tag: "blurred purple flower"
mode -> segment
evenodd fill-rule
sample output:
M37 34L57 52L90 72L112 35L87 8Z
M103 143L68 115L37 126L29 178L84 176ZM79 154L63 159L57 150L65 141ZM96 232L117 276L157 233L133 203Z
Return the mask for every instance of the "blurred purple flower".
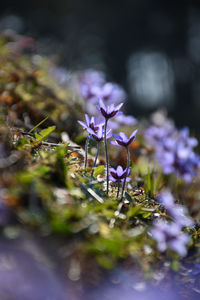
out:
M130 126L135 126L133 125L137 124L137 120L132 116L129 116L122 114L118 115L115 119L115 121L123 125Z
M119 135L113 134L113 136L115 139L115 141L111 141L110 143L114 145L127 147L136 139L136 135L138 131L138 129L134 130L136 131L133 131L129 138L128 137L125 133L121 132L120 131Z
M97 106L97 108L101 113L104 117L104 118L108 120L109 119L117 115L118 114L120 109L123 105L123 103L121 103L115 107L115 105L113 104L109 105L106 107L101 98L99 101L99 106Z
M151 230L151 234L153 239L157 242L157 247L159 251L163 252L167 250L167 248L169 248L177 253L182 257L186 256L187 252L186 245L189 243L190 239L189 235L181 231L181 228L174 223L170 223L163 220L158 220L160 221L155 222L154 226Z
M107 103L107 105L115 104L119 104L121 102L125 100L126 94L124 90L117 84L110 82L106 82L105 78L105 74L102 72L97 71L93 70L85 70L79 78L79 91L82 97L86 100L87 100L86 105L86 111L92 114L95 114L95 110L96 106L98 103L98 99L100 98Z
M128 173L126 168L123 170L122 166L119 165L116 169L116 171L114 168L110 168L109 170L110 172L109 179L114 182L119 182L119 181L123 182L124 178L127 177L126 178L126 181L131 181L131 178L126 176L128 176L130 174L130 170L129 168Z
M94 84L96 85L100 85L104 84L105 80L105 74L103 72L91 69L88 69L81 73L81 75L79 77L80 82L85 84L90 85Z
M158 202L164 206L166 210L167 209L173 208L174 204L174 198L172 194L169 190L163 190L158 196L157 198Z
M182 227L190 227L194 225L194 222L192 218L187 215L188 213L187 209L183 205L175 204L174 207L169 210L168 211L169 214L173 219L176 224Z
M194 223L193 219L189 216L188 217L188 212L187 208L182 205L178 204L177 205L174 201L174 198L171 192L167 190L165 190L161 192L157 198L158 202L162 204L167 211L168 215L171 216L171 217L176 224L177 225L181 227L179 228L186 227L190 227L194 225Z
M56 66L55 67L54 65L50 67L50 71L49 72L50 76L56 80L60 85L66 85L68 83L70 78L70 74L65 68Z

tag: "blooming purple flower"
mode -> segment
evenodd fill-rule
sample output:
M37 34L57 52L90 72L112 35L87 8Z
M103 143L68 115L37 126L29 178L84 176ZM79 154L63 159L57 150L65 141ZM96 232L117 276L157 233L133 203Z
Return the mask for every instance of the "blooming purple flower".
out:
M99 106L97 106L97 108L101 113L104 117L104 118L108 120L109 119L117 115L118 114L120 109L123 105L123 103L121 103L117 106L115 108L114 104L109 105L106 107L101 98L99 101Z
M123 182L123 181L126 176L126 181L131 181L131 178L127 177L130 173L130 169L129 168L128 173L126 168L123 170L122 166L119 165L116 169L116 171L114 168L110 168L109 170L110 172L109 179L114 182Z
M87 128L87 130L91 137L98 142L102 141L104 138L104 131L103 126L99 126L97 130L95 131L90 128ZM109 139L112 135L111 129L110 131L109 129L106 133L106 139Z
M78 122L82 127L84 129L88 130L88 128L92 129L95 133L97 131L99 127L103 125L103 123L95 124L95 118L93 117L91 117L91 120L87 114L85 114L85 118L86 122L78 121Z
M189 235L181 231L181 229L177 224L164 221L165 220L160 220L156 222L155 222L154 226L151 230L151 234L153 239L157 242L157 247L159 251L163 252L169 248L178 253L179 255L184 257L187 253L186 245L189 243L190 239Z
M128 137L125 133L121 132L120 131L119 135L113 134L113 136L115 139L115 141L111 141L110 143L114 145L127 147L128 146L136 139L136 135L138 131L138 129L135 129L137 130L133 131L129 138Z

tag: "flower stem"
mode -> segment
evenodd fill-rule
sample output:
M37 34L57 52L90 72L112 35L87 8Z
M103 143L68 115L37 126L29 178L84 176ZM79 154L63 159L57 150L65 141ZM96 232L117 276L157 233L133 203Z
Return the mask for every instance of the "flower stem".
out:
M118 180L117 187L117 200L119 196L120 186L120 180Z
M84 168L88 167L87 166L88 154L88 148L89 140L89 136L87 136L85 146L85 155L84 164Z
M130 155L128 145L126 148L127 156L127 160L126 173L123 183L122 191L121 196L121 200L123 200L124 190L125 190L126 180L128 172L130 165Z
M91 175L93 177L94 170L96 166L97 159L99 154L100 146L100 142L97 142L97 151L94 163Z
M109 165L108 154L107 145L107 141L106 137L107 127L108 119L105 119L104 135L105 148L106 162L106 179L107 183L106 190L107 195L108 195L109 187Z

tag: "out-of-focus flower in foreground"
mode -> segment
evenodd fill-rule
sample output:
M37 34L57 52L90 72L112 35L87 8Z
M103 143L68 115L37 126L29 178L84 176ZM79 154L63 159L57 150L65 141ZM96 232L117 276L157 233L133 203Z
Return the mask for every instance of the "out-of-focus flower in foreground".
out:
M194 225L194 222L192 218L188 215L188 211L186 207L180 204L176 204L174 200L174 198L172 194L169 190L163 190L159 195L157 198L158 202L162 204L167 211L168 214L176 224L182 228L183 227L190 227Z
M163 220L160 220L155 222L154 226L151 230L151 234L153 239L157 242L157 247L159 251L163 252L167 250L167 248L169 248L177 253L182 257L186 256L187 252L187 248L186 247L190 240L190 239L189 235L181 231L180 226L174 223L167 222Z

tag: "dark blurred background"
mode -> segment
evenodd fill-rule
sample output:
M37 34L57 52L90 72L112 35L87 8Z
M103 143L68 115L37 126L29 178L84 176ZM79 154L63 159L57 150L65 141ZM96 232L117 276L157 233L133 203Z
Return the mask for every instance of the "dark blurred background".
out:
M199 115L200 111L200 1L196 0L169 1L153 0L51 0L8 1L0 0L0 30L11 28L22 34L29 35L37 39L37 52L54 57L59 57L59 63L70 70L78 70L86 68L97 68L106 72L109 80L115 81L123 86L128 93L128 112L136 116L146 116L151 112L160 107L168 108L169 115L175 119L177 126L189 125L196 133L200 133Z

